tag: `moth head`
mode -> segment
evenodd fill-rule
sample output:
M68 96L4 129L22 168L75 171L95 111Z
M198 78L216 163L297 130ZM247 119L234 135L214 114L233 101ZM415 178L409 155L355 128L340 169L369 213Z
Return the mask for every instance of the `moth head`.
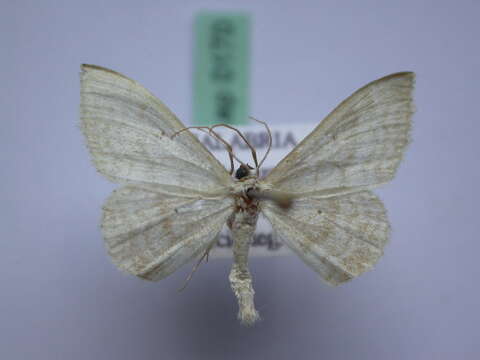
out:
M250 171L252 168L248 165L241 164L235 173L235 178L238 180L240 180L246 177L250 176Z

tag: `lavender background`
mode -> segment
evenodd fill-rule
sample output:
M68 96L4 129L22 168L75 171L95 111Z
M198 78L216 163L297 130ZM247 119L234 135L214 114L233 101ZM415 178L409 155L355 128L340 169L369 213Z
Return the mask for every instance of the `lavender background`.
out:
M242 1L178 1L83 1L3 1L0 13L1 74L0 99L1 186L0 191L0 359L286 359L476 359L480 358L478 264L480 245L478 234L479 135L479 1ZM340 101L363 84L394 71L414 70L417 76L414 140L394 182L378 191L387 206L393 226L392 241L375 270L337 289L326 285L295 256L251 260L251 267L263 322L253 328L243 328L236 322L236 302L228 284L229 260L213 261L202 267L184 293L175 292L190 270L189 266L156 285L118 273L106 256L98 227L101 203L114 187L98 175L90 163L78 125L79 87L79 65L85 62L110 67L138 80L163 100L186 122L190 120L192 15L199 9L247 10L253 14L252 115L271 123L318 122Z

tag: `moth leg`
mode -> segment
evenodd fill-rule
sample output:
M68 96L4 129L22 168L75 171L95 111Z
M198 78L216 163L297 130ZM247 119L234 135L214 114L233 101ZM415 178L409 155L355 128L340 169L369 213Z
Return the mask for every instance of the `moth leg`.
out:
M249 189L247 192L247 196L258 200L267 200L275 202L281 209L287 210L291 207L295 197L293 194L275 190L260 191L253 189Z
M197 271L203 260L205 258L207 263L210 250L217 241L218 239L218 235L213 242L212 240L212 242L194 266L192 270L186 279L182 287L178 289L178 293L184 290L187 286L190 281L193 277L194 273Z

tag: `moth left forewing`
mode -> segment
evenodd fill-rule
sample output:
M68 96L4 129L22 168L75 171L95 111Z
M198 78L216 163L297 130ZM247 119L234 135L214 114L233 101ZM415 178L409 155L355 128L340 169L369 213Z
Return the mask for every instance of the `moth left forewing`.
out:
M81 128L85 136L94 163L99 172L113 182L124 184L127 183L154 184L168 187L168 191L181 190L176 192L181 195L189 189L207 192L231 183L229 174L216 158L188 131L184 131L173 139L173 135L186 128L165 105L137 82L112 70L92 65L83 65L81 75Z
M207 250L214 241L233 210L233 201L230 197L205 199L198 197L182 197L167 195L154 189L141 188L133 186L126 186L114 191L105 203L103 208L102 229L107 249L115 265L125 272L150 280L155 281L162 279Z
M263 213L271 223L274 229L286 244L298 254L300 258L317 272L331 285L337 285L351 279L372 268L382 255L384 247L388 241L389 231L389 225L385 209L381 201L372 193L368 191L363 191L327 198L314 197L295 200L289 209L283 209L274 202L268 201L262 201L261 208Z

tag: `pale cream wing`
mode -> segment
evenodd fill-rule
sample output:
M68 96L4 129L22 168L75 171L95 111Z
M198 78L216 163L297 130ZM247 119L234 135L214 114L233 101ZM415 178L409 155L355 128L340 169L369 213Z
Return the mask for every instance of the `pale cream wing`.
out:
M172 135L185 127L166 106L138 83L116 72L93 65L83 65L81 75L81 127L86 139L93 161L99 172L114 182L124 184L142 184L146 186L154 186L158 191L185 196L200 194L207 196L215 195L232 181L227 171L209 151L187 130L172 139Z
M174 272L178 268L204 252L214 241L228 218L233 211L233 200L228 198L204 200L200 198L191 198L172 196L149 189L144 189L133 186L124 186L113 192L104 205L103 209L102 230L107 249L115 265L124 271L142 278L154 281L159 280Z
M337 285L351 279L372 268L382 255L384 247L388 241L389 231L389 225L385 209L381 201L369 190L326 198L316 197L299 199L293 202L292 207L286 210L279 207L275 202L263 201L261 205L262 211L271 223L275 231L289 247L299 255L302 260L318 273L331 285Z
M391 180L394 176L409 140L411 125L411 116L414 110L412 95L414 84L414 74L407 72L389 75L373 82L360 89L344 101L331 113L297 146L271 171L264 181L275 189L296 194L298 197L311 195L328 196L373 188Z

